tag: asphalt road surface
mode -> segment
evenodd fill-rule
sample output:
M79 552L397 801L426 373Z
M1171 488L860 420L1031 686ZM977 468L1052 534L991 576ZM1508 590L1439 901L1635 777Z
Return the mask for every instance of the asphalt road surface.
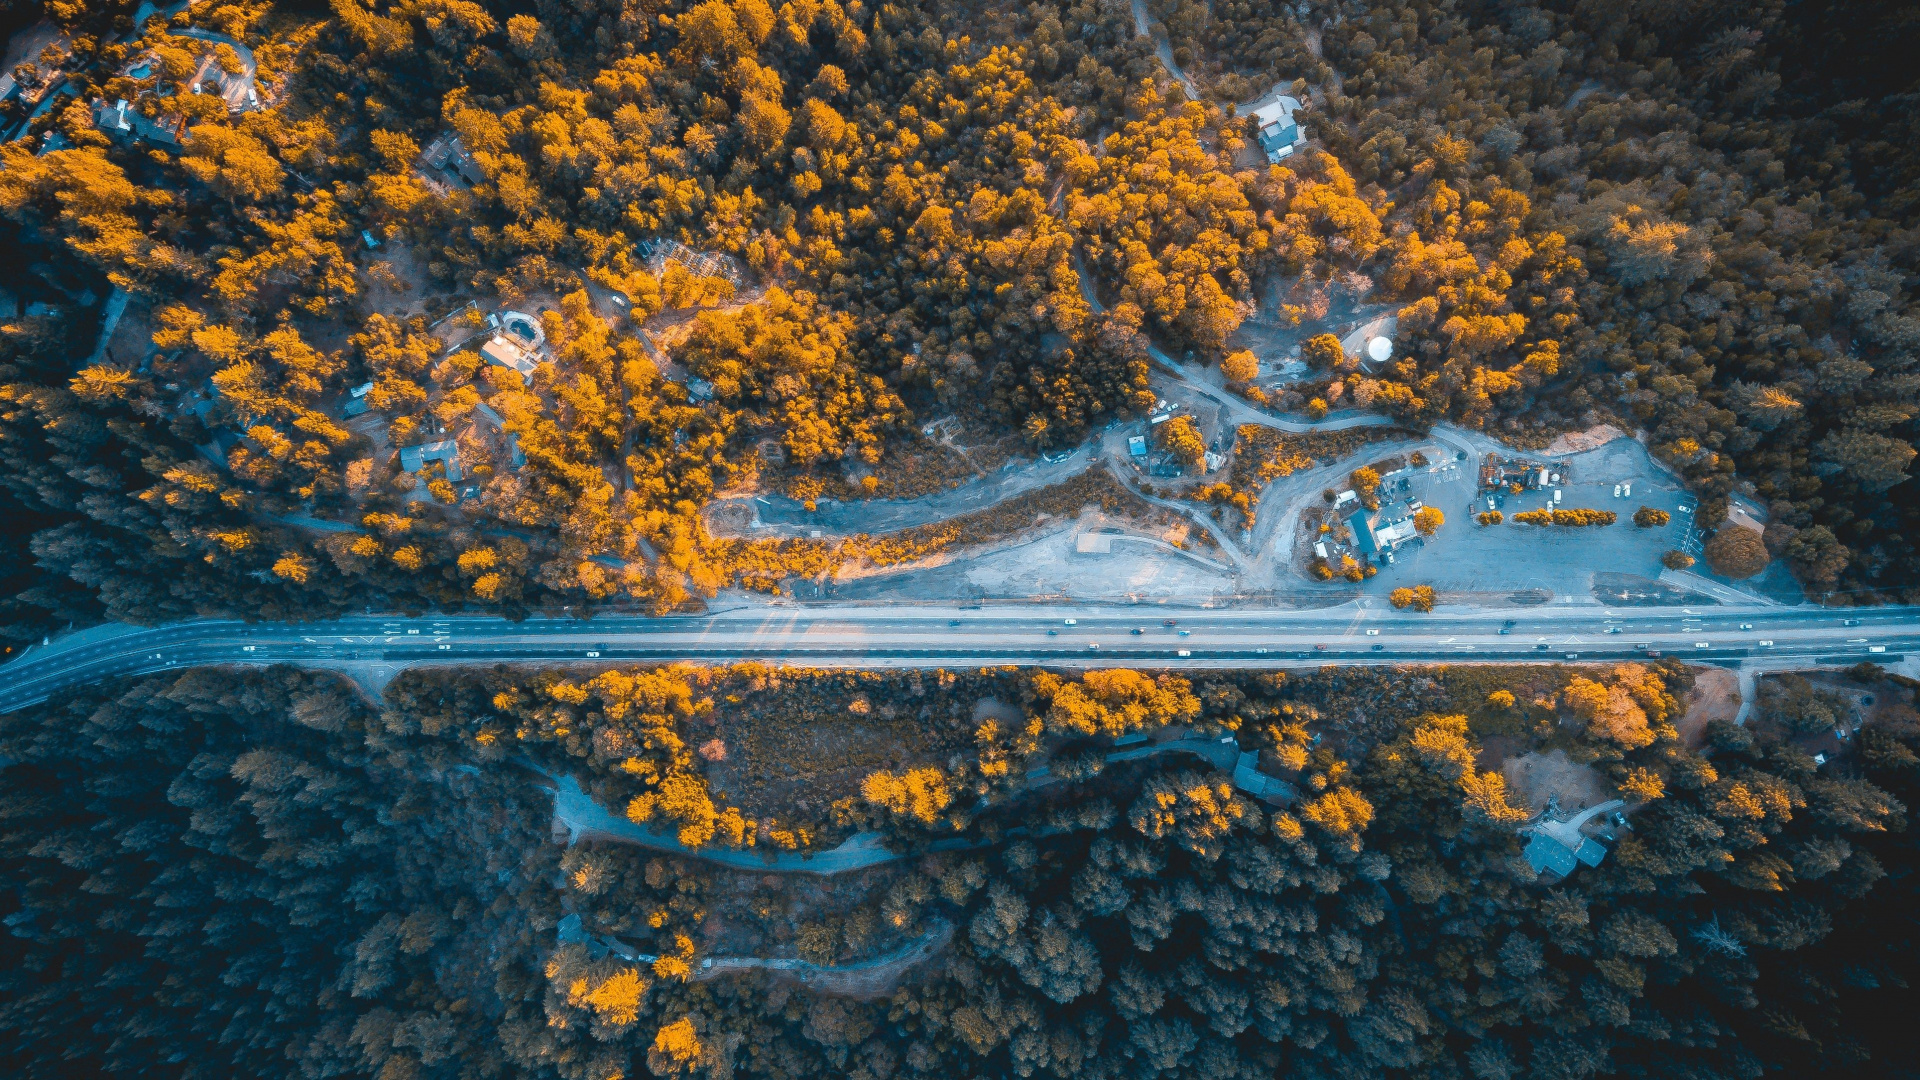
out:
M1424 615L1356 603L1312 611L1170 609L1058 604L1021 604L978 608L757 606L692 617L504 620L496 617L360 616L326 622L276 623L207 620L157 626L105 628L32 649L0 668L0 712L35 703L65 689L128 675L204 665L281 663L336 669L442 664L762 661L814 666L955 667L993 664L1207 668L1288 667L1326 663L1601 661L1661 654L1729 664L1896 662L1920 647L1920 608L1829 609L1725 606L1640 608L1574 604L1481 613Z

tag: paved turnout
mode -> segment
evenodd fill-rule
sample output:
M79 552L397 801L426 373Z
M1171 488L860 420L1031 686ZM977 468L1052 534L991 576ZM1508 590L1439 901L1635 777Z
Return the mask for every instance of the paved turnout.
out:
M810 666L955 667L992 664L1206 668L1289 667L1327 663L1598 661L1662 654L1729 664L1850 663L1862 660L1891 663L1920 648L1920 608L1837 609L1774 606L1610 607L1585 602L1477 613L1419 615L1368 602L1306 611L1259 609L1189 609L1033 603L968 608L762 604L700 616L509 620L478 616L361 616L315 623L247 623L235 620L203 620L146 628L116 626L35 648L0 668L0 711L38 702L59 691L120 676L213 664L288 664L347 670L432 664L671 662L721 663L748 660Z

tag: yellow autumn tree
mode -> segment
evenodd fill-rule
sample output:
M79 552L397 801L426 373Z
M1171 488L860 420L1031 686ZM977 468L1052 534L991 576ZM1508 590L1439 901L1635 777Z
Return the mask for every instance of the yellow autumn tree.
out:
M649 1070L657 1077L673 1077L691 1070L702 1054L703 1046L690 1018L683 1018L660 1028L648 1052L647 1063Z
M1209 861L1224 851L1224 838L1237 823L1259 821L1259 813L1246 805L1235 793L1230 778L1224 774L1209 776L1188 772L1153 777L1129 809L1129 821L1137 831L1151 838L1173 837L1185 849Z
M601 1022L614 1026L624 1026L637 1020L640 1003L649 985L636 968L626 967L609 977L594 983L588 978L575 979L569 986L569 1002L573 1005L590 1008Z
M1589 734L1615 742L1628 750L1650 745L1658 735L1654 727L1665 722L1672 704L1658 673L1641 665L1623 664L1612 668L1601 681L1575 674L1561 694L1566 706L1586 724Z
M924 824L933 824L953 799L944 772L936 767L922 767L897 774L884 770L869 774L862 782L862 797L871 805L884 809L897 817L905 817Z
M1044 697L1052 697L1046 724L1053 731L1117 737L1133 731L1192 721L1199 716L1200 702L1186 679L1165 675L1156 677L1131 669L1107 669L1086 672L1079 681L1066 682L1048 672L1036 676L1035 685Z

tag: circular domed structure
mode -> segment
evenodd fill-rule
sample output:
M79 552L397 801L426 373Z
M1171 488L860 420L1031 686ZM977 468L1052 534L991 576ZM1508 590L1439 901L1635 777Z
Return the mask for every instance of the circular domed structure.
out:
M1368 357L1374 362L1384 362L1391 357L1393 348L1391 339L1384 336L1376 336L1369 341L1366 347Z

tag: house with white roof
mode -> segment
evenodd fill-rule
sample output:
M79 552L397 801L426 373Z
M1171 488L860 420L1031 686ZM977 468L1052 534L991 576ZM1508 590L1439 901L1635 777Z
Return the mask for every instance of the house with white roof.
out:
M1257 132L1257 139L1269 162L1275 164L1291 154L1307 140L1294 115L1303 107L1297 99L1283 94L1257 108L1251 113Z

